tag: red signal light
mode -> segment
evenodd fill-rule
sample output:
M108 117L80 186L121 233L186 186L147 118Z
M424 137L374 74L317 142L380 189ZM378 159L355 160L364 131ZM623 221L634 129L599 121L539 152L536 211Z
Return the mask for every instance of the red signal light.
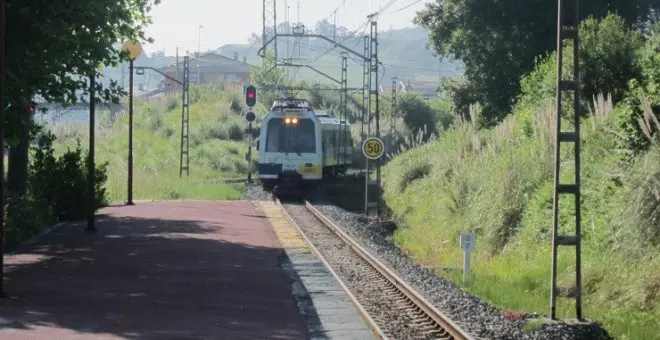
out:
M248 107L252 107L256 105L256 89L253 85L249 85L246 89L246 103Z

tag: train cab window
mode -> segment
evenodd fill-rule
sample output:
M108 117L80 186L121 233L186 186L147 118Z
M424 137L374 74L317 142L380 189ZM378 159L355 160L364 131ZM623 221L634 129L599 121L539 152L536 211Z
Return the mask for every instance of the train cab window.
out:
M316 153L315 127L314 122L309 119L301 119L295 124L286 124L283 118L273 118L268 123L265 152L285 152L308 153Z

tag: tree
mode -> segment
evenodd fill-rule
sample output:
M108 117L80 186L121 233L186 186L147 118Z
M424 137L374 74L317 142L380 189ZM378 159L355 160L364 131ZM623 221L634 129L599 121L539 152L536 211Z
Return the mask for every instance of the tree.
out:
M24 196L26 190L29 132L33 124L31 115L27 113L28 102L38 96L48 102L65 105L74 104L88 95L87 79L91 75L100 76L102 65L116 65L122 60L126 60L126 54L120 51L118 44L125 39L146 41L143 29L151 21L147 14L153 4L158 4L161 0L121 0L117 1L101 0L76 1L72 0L9 0L7 5L6 68L6 89L7 131L8 143L11 147L8 178L10 194L16 196ZM99 80L97 92L103 100L117 102L124 91L114 82L105 90Z
M276 66L276 62L273 51L267 49L263 64L254 66L250 73L250 80L257 88L259 92L258 98L262 104L269 108L275 99L277 99L280 95L280 91L272 89L266 90L259 87L268 86L287 86L289 83L285 69L280 66ZM282 91L285 95L289 95L288 91Z
M533 68L536 56L544 54L556 48L557 1L551 0L521 0L499 1L457 0L436 0L426 5L414 21L430 32L430 43L435 52L442 56L460 59L464 63L466 82L458 90L450 91L450 95L465 91L477 94L477 100L484 105L485 121L492 123L496 122L508 113L520 89L519 78ZM580 18L592 16L599 20L610 11L616 12L630 25L644 25L654 10L660 10L660 4L654 0L581 0L580 5ZM463 111L468 109L463 105L457 105L457 109Z

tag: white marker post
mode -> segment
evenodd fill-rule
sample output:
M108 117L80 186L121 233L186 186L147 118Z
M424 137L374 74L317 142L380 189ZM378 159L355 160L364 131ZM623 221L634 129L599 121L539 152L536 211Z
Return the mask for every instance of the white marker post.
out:
M461 233L460 235L459 242L461 247L464 251L464 259L463 270L464 270L463 277L464 282L469 275L471 266L470 262L471 258L471 253L474 249L476 244L476 235L473 233Z

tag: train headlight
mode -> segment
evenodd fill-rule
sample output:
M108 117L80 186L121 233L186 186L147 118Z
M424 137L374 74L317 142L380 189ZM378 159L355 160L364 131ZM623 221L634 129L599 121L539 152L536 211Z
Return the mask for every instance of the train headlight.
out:
M296 125L298 122L298 118L294 117L293 118L289 117L286 117L285 120L285 124L287 125L291 124Z

